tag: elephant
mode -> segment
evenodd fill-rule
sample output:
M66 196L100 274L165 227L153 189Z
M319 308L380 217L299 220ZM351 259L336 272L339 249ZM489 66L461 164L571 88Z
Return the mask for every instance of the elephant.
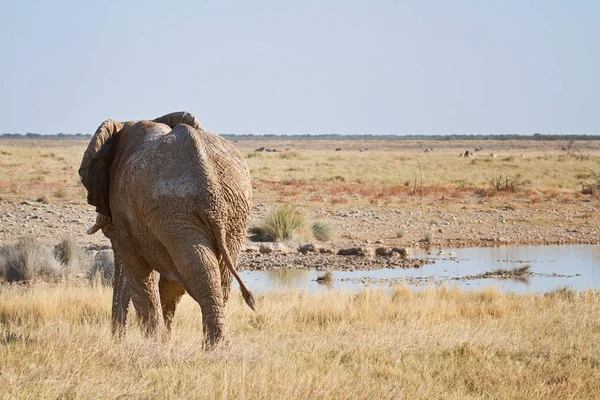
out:
M193 115L186 112L174 112L152 120L119 122L107 119L99 126L86 149L78 172L88 193L87 202L96 207L97 221L88 234L101 229L110 240L115 254L115 283L113 295L112 332L120 335L124 332L130 295L139 318L142 331L146 336L157 336L170 331L172 319L179 301L186 292L200 305L204 337L208 347L214 346L226 338L226 324L224 310L231 289L232 275L238 281L244 300L254 311L254 298L239 276L235 268L247 230L252 192L249 170L243 157L233 145L220 136L205 130Z

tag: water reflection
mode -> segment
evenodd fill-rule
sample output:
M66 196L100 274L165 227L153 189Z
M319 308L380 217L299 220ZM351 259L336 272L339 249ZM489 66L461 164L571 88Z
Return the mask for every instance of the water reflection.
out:
M405 282L416 287L426 287L432 284L444 284L465 289L479 289L492 286L508 292L522 293L543 292L566 286L579 290L600 288L600 245L575 245L573 246L527 246L509 247L444 249L443 254L438 249L432 250L414 249L412 254L418 258L432 258L436 264L430 264L418 269L384 269L369 271L331 271L331 281L326 285L321 284L316 280L325 273L312 270L246 271L240 273L251 289L258 293L270 291L296 289L312 292L321 292L327 290L347 290L358 291L367 286L384 287ZM498 269L512 269L526 264L531 265L532 276L515 279L465 279L465 277L473 276Z
M297 287L301 286L304 282L309 281L312 274L310 270L286 269L287 270L269 271L264 271L267 277L267 281L271 282L272 285L276 287Z

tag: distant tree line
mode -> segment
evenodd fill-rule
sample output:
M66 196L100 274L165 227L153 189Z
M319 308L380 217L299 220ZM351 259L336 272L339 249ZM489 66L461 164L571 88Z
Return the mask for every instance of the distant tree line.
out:
M585 141L600 140L600 135L573 135L561 134L551 135L536 133L532 135L501 134L497 135L462 135L458 134L446 135L376 135L366 134L354 135L332 134L312 135L308 134L294 135L275 135L271 134L259 135L248 134L242 135L226 134L221 135L230 140L261 140L267 139L280 140L309 140L313 139L320 140L445 140L449 141L462 140L472 140L476 141L487 140L497 140L502 141L517 140L560 141L570 140L581 141Z
M230 140L263 140L267 139L274 140L445 140L449 141L462 140L472 140L476 141L489 140L505 141L510 140L571 141L585 141L600 140L600 135L577 135L557 134L551 135L545 134L535 133L531 135L502 134L496 135L462 135L458 134L446 135L382 135L362 134L356 135L330 134L310 135L312 134L284 135L266 134L262 135L248 134L222 134L223 137ZM65 140L74 139L90 139L93 135L84 133L68 134L63 133L51 134L27 133L23 134L17 133L2 133L0 138L23 139L41 139L45 140L60 139Z
M38 139L47 140L60 139L64 140L77 139L91 139L92 135L90 134L81 134L83 133L69 134L60 133L54 134L49 134L31 133L29 132L24 134L16 133L4 133L0 135L0 138L21 139Z

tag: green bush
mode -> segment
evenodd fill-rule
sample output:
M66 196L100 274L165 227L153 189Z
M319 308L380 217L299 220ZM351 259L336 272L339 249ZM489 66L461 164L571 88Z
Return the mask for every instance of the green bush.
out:
M274 210L269 213L260 227L251 229L251 232L255 234L258 239L265 241L272 241L289 240L300 234L305 230L306 224L305 218L301 212L293 206L283 205Z
M320 241L327 241L331 240L334 234L333 229L329 223L322 221L315 221L312 225L311 230L312 228L312 233L315 238Z

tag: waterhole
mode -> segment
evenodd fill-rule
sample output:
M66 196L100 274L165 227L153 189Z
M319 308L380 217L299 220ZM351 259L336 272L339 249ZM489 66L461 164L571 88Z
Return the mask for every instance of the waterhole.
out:
M450 287L455 286L467 290L495 287L504 292L523 293L547 292L558 288L567 287L577 290L596 289L600 288L600 245L571 245L567 246L526 246L479 248L447 248L413 249L413 257L430 259L435 262L419 268L403 269L382 269L366 271L340 271L332 270L327 273L323 271L308 270L245 271L240 274L250 289L257 293L287 290L298 290L316 293L331 290L349 290L357 292L367 287L390 287L400 284L406 284L417 288L445 285ZM511 274L514 270L521 268L526 271L519 274ZM504 269L504 274L485 274Z

